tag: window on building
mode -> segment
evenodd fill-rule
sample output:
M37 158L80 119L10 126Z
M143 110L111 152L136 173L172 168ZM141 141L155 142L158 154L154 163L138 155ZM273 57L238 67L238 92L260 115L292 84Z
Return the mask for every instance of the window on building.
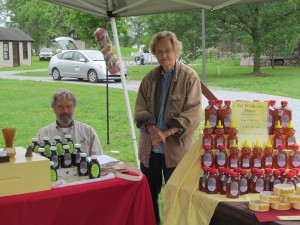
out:
M3 42L3 56L4 60L9 60L9 43L7 42Z
M28 59L28 49L27 42L23 42L23 59Z

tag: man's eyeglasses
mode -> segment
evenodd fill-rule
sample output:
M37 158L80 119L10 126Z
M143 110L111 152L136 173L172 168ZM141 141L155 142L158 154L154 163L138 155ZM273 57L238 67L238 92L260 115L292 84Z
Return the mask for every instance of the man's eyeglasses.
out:
M73 110L75 108L71 105L59 105L55 107L57 108L56 109L60 111L64 111L62 110L67 109L69 111Z
M170 48L165 50L163 51L164 50L160 50L156 51L156 55L161 56L165 54L167 54L167 55L172 53L173 51L174 50Z

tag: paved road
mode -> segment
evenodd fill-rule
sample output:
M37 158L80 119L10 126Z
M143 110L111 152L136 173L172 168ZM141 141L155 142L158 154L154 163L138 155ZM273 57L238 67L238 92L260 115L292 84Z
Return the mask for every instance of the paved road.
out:
M219 89L213 88L209 88L215 95L218 99L229 100L248 100L252 101L253 100L257 100L264 101L272 99L276 100L276 104L279 105L282 100L287 100L289 104L293 111L293 123L295 127L296 131L296 136L300 137L300 114L295 111L300 109L300 99L295 99L279 96L263 94L248 92L239 92L231 90ZM7 72L0 72L0 78L9 79L28 80L48 82L61 82L84 85L106 86L106 83L102 83L92 84L86 81L78 81L75 79L64 79L61 81L54 81L51 76L47 77L40 77L20 76L16 76L17 73L30 72L28 71L11 71ZM133 91L137 91L140 84L140 81L132 81L128 80L126 83L127 90ZM113 81L109 83L109 87L114 88L122 88L122 83L114 83ZM203 99L203 107L208 106L207 100L204 96ZM48 71L45 69L40 69L38 70L34 70L34 72L43 71Z

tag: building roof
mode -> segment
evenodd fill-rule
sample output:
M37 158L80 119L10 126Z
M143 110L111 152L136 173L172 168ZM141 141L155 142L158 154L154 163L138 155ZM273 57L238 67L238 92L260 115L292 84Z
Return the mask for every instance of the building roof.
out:
M24 41L33 42L33 39L18 28L12 27L7 27L9 28L4 27L0 27L0 41Z

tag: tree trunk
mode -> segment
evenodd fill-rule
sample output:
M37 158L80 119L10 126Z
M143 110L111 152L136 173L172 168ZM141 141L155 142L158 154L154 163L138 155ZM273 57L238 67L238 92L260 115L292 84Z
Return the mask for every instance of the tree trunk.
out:
M254 53L254 61L253 74L256 75L260 75L260 59L261 53L256 51Z

